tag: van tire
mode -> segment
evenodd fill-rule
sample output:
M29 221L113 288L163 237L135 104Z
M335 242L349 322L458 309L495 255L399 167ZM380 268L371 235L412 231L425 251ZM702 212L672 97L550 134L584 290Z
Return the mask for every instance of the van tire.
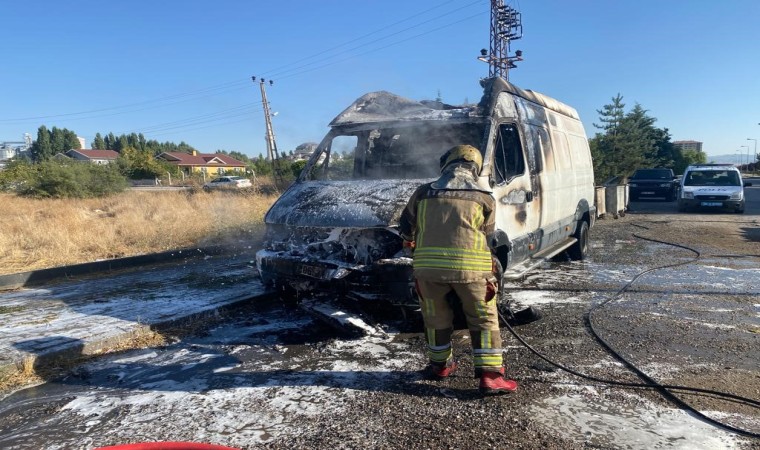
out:
M588 246L589 230L588 223L583 219L579 224L574 236L578 240L568 250L567 252L571 260L582 261L586 259L588 255Z

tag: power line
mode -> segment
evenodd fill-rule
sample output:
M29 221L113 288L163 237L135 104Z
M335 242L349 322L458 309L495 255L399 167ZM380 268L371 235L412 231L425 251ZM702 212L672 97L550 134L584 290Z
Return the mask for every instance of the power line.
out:
M357 38L335 46L329 49L301 59L297 61L272 70L266 73L268 78L279 77L282 75L319 62L319 61L304 64L295 68L285 69L286 68L307 60L313 59L316 57L330 52L373 35L391 28L396 25L407 21L413 18L438 8L453 1L452 0L435 7L410 17ZM336 53L325 58L330 59L363 47L389 38L450 15L467 8L475 4L484 2L482 0L477 0L468 4L448 12L427 20L421 22L411 26L357 46Z
M250 123L250 117L246 117L246 118L238 120L226 122L203 126L193 127L192 130L197 130L211 128L220 126L233 124L240 123ZM177 129L177 130L155 134L151 133L151 136L164 136L177 134L179 132L184 130L182 129Z
M285 74L277 78L288 78L382 50L463 22L483 14L482 12L381 46L344 58L336 60L334 58L391 38L433 22L479 3L485 3L484 0L478 0L431 18L373 40L341 51L323 59L288 69L287 68L321 56L352 43L361 41L392 28L450 4L456 0L449 0L424 11L417 13L354 39L285 65L267 72ZM120 115L169 106L185 102L245 89L249 86L247 80L236 80L201 89L139 102L110 107L77 112L11 119L0 119L0 123L8 123L47 119L65 118L65 121L72 121ZM143 132L155 132L192 126L211 122L240 115L228 115L223 111L143 128ZM230 112L238 108L232 108ZM203 120L207 118L211 121Z
M289 75L280 76L279 79L289 78L298 75L349 60L371 53L391 47L415 38L429 34L442 29L450 27L483 15L488 12L484 11L479 13L472 15L451 23L402 39L398 41L357 54L335 61L328 62L322 65L314 67Z
M0 123L17 122L66 117L96 113L140 106L173 100L205 94L198 98L201 98L242 89L247 85L239 81L233 81L195 91L188 92L146 101L123 105L104 108L87 111L41 116L11 119L0 119ZM116 113L76 118L72 118L67 120L75 120L102 117L106 117L110 115L116 115L125 113L142 111L150 108L139 109ZM184 102L189 100L183 100L163 105L155 106L157 107L171 105Z
M143 132L160 131L166 128L173 128L177 126L191 125L196 124L203 123L208 119L236 117L244 115L248 115L252 112L260 111L262 109L252 109L258 105L258 103L249 103L233 108L213 113L189 117L171 122L167 122L150 126L137 128ZM138 132L136 130L131 132Z

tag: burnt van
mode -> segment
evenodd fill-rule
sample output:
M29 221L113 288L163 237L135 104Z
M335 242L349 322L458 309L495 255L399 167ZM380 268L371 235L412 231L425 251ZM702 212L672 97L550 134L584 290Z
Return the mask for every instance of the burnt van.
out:
M573 260L585 259L589 246L589 231L595 220L593 167L585 130L575 109L540 93L523 90L498 77L482 81L484 93L480 103L456 106L430 101L415 101L386 92L373 92L362 96L330 122L330 129L299 176L266 213L265 248L257 253L257 266L264 282L291 292L338 291L360 299L383 299L399 304L417 305L412 286L412 259L405 252L397 228L401 212L416 188L439 177L439 158L448 148L465 143L480 149L484 162L479 178L480 187L492 193L496 204L495 252L503 268L503 279L516 279L563 251Z

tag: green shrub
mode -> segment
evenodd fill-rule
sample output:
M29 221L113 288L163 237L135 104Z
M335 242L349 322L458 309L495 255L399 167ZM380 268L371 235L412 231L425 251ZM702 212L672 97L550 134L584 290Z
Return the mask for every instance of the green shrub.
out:
M0 191L10 191L8 192L18 191L23 185L28 185L31 180L35 178L37 169L36 165L25 159L14 159L2 170L0 170Z
M119 171L115 164L98 165L87 162L75 162L50 160L38 164L31 179L19 186L17 190L21 195L39 198L77 198L100 197L115 193L124 191L128 185L128 181Z
M298 177L303 169L306 165L307 164L307 160L300 160L292 163L290 168L293 175L296 179Z

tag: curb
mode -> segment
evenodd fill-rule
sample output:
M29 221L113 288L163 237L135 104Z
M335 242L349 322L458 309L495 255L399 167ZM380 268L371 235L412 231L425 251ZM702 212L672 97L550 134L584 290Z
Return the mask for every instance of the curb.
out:
M244 295L233 297L229 303L204 310L190 313L182 317L176 317L166 321L162 321L151 324L143 324L135 323L134 327L112 336L87 342L81 343L57 350L29 356L34 358L34 372L52 367L60 367L66 370L70 369L84 362L80 358L85 357L103 356L109 354L102 351L142 333L149 332L161 333L183 325L183 324L204 318L211 314L216 314L234 310L250 302L259 301L271 301L278 298L277 292L269 291L254 296ZM0 365L0 376L12 374L22 368L25 357ZM139 348L139 346L124 346L117 350L122 351ZM207 320L205 325L211 324L214 320Z
M161 263L174 260L194 258L204 256L221 254L225 248L221 246L210 246L212 247L181 249L155 253L78 264L4 275L0 275L0 291L42 285L53 280L70 278L75 276L79 276L130 268L137 266Z

